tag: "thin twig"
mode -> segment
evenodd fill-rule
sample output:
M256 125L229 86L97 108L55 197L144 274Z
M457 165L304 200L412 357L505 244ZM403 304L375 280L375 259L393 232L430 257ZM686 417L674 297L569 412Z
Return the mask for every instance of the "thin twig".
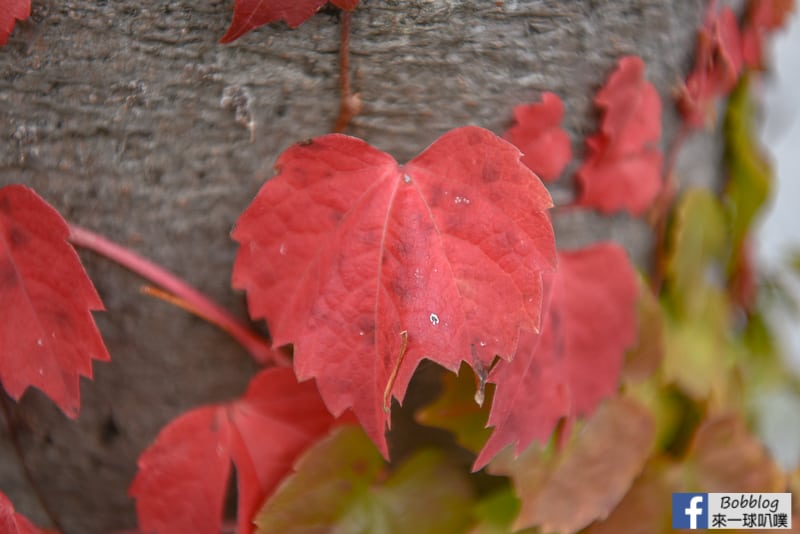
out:
M400 332L401 345L398 358L391 373L384 391L383 406L384 412L388 414L390 412L391 402L391 395L397 376L400 366L402 363L407 350L408 338L408 332L405 330Z
M20 441L15 422L15 412L14 407L4 393L0 392L0 403L4 417L9 438L17 457L18 462L22 469L25 479L32 490L42 509L49 520L52 527L63 534L65 531L55 511L48 505L43 492L37 483L29 466L26 461L24 450Z
M339 67L340 71L339 75L340 105L338 117L333 127L333 132L342 132L346 129L353 117L359 114L361 110L361 99L359 93L353 94L350 81L349 48L350 27L352 16L352 11L346 10L342 12L340 32L341 36L339 54Z
M268 341L250 329L243 323L199 291L172 273L124 247L88 230L75 225L70 225L70 242L74 245L91 250L123 266L188 303L202 316L229 334L261 364L272 363L282 366L291 366L289 359L283 354L272 349Z

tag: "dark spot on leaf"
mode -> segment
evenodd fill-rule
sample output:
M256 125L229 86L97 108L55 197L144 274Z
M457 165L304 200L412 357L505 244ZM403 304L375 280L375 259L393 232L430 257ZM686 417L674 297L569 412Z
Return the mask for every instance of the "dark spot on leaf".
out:
M391 283L391 289L395 297L401 301L405 301L409 299L410 295L406 285L404 281L398 278L394 278Z
M0 200L0 211L6 213L10 213L11 211L11 205L10 201L8 197L1 197Z
M441 185L437 183L435 183L430 186L427 201L428 206L432 208L439 206L442 200L443 193Z
M465 138L465 143L469 145L481 145L485 142L483 136L479 130L471 129L466 132Z
M374 344L374 340L375 324L374 320L368 317L364 317L358 321L357 320L357 325L359 336L364 338L370 345Z
M487 183L492 183L497 181L501 178L501 174L496 166L491 163L492 162L487 161L482 170L482 180Z
M62 325L68 325L72 322L71 318L69 314L62 310L58 310L54 313L53 317L55 321Z
M17 249L22 247L29 242L29 237L22 231L18 228L12 227L9 232L8 236L8 240L10 244L12 249Z
M562 359L565 353L564 338L561 332L562 326L562 321L558 310L550 310L550 317L551 321L548 326L554 334L555 344L553 351L553 355L555 359Z
M16 270L14 265L10 259L2 259L0 262L0 289L8 290L18 285L18 280Z

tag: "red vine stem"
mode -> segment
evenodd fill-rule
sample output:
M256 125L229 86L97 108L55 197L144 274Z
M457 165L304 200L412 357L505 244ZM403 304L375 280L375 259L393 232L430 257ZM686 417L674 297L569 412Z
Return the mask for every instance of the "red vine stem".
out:
M250 353L259 364L273 363L282 366L290 366L291 362L285 355L273 350L267 341L202 293L179 278L179 277L130 250L86 229L71 224L69 240L72 244L92 251L113 261L137 274L189 304L201 316L225 331Z
M24 449L20 442L15 419L14 407L10 403L6 395L0 391L0 404L6 424L8 435L18 461L22 469L25 478L29 486L32 490L42 509L49 520L52 527L63 534L65 531L55 511L49 506L42 490L38 484L26 460Z
M350 79L349 42L352 12L348 10L344 10L341 18L339 58L339 67L340 71L339 76L340 104L339 113L333 128L333 132L341 132L345 130L353 117L357 115L361 109L361 100L359 94L352 94Z

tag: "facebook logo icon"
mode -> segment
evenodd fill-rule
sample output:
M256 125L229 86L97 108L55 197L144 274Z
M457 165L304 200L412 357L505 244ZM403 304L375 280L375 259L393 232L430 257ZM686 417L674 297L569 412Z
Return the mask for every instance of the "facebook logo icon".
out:
M708 494L704 493L672 493L672 529L703 529L708 528Z

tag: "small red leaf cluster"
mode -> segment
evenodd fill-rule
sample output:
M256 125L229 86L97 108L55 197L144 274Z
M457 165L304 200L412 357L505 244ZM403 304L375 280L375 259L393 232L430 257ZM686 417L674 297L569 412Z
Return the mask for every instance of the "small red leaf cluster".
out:
M611 213L626 210L635 215L641 215L652 203L661 189L662 154L658 147L661 134L661 102L655 87L644 78L644 64L639 57L629 56L621 59L607 82L595 96L595 104L604 112L599 131L586 140L587 154L585 160L576 173L576 180L579 187L577 205L594 208L604 213ZM518 106L514 110L515 123L504 136L523 152L523 162L545 181L551 182L559 177L571 159L571 149L568 135L560 126L564 111L563 104L556 94L544 93L540 103Z
M694 67L679 93L678 106L687 124L697 128L704 127L713 117L713 109L716 99L729 93L736 84L743 65L741 37L736 16L730 7L726 6L718 10L716 0L709 3L703 28L699 31Z
M264 500L291 469L294 461L306 448L328 433L336 421L325 407L313 382L298 384L290 368L272 368L260 372L251 382L243 397L230 403L198 408L174 420L162 430L154 443L141 456L138 463L139 471L129 491L136 500L140 527L146 532L191 532L195 534L216 534L220 532L225 494L230 476L231 461L235 464L238 484L238 533L248 533L253 531L252 519Z
M266 24L282 20L286 22L289 27L294 28L300 25L317 12L329 0L236 0L234 6L234 13L232 22L224 36L220 39L220 43L229 43L239 38L250 31ZM333 5L344 10L354 10L360 0L330 0Z
M6 44L17 20L21 21L26 19L30 16L31 4L30 0L3 0L3 4L0 7L0 47Z
M604 213L611 213L624 209L635 215L640 215L653 203L661 188L662 157L658 144L661 134L661 102L655 87L644 79L644 64L639 57L629 56L621 59L616 69L606 84L596 95L595 102L604 112L599 132L586 140L588 155L576 175L580 191L576 204L594 208Z
M0 318L0 380L6 393L18 400L29 386L36 387L50 397L68 417L74 418L78 414L80 402L79 376L92 377L92 359L108 362L110 358L91 314L91 310L102 310L103 306L75 251L67 241L69 229L63 218L31 189L20 185L10 185L0 189Z
M748 3L741 33L743 60L748 67L759 70L764 68L764 40L772 32L779 28L783 27L794 8L794 0L750 0Z
M503 136L523 152L522 162L530 168L545 182L556 181L572 157L571 143L568 134L560 127L564 114L564 104L555 93L544 92L541 102L516 106L513 111L515 123Z

